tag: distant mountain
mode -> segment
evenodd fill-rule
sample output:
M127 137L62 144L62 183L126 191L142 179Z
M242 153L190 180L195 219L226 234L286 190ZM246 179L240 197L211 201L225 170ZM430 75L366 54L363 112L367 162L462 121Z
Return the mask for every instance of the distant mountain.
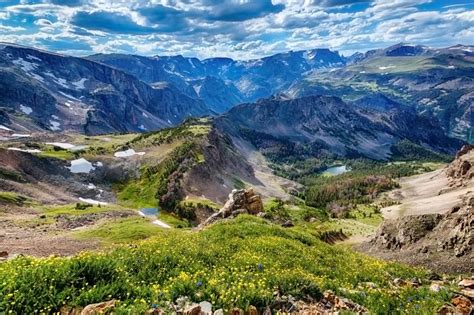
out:
M166 81L174 84L184 93L191 97L201 97L213 109L221 112L225 109L235 105L235 101L253 101L270 96L290 86L294 81L302 78L306 72L318 69L324 69L344 66L346 62L345 58L328 49L314 49L314 50L290 52L247 61L239 61L228 58L214 58L202 60L180 56L167 56L145 57L129 55L111 54L101 54L89 56L88 59L106 64L126 72L148 83ZM203 80L212 77L218 90L226 96L220 98L196 95L197 93L191 87L195 86L196 80ZM229 91L225 91L223 83L228 87ZM228 83L232 82L233 86Z
M202 101L190 97L169 86L153 87L131 75L111 67L85 59L66 56L14 45L0 44L0 124L16 131L49 130L58 132L72 130L89 134L113 132L133 132L157 129L178 124L190 116L201 116L211 113Z
M359 54L352 57L347 66L336 69L308 73L303 79L292 84L284 93L293 98L317 94L338 96L347 101L351 101L374 94L383 95L401 104L414 108L419 113L433 117L439 120L442 127L448 135L466 140L474 125L473 107L474 101L474 46L459 45L446 48L433 48L400 44L384 49L370 51L362 56Z
M206 104L211 110L217 113L221 113L238 104L242 103L242 96L238 89L230 82L225 82L220 78L212 76L207 76L203 78L190 81L188 82L193 88L195 92Z
M270 154L304 157L315 156L326 153L349 157L355 157L359 156L382 160L387 159L398 153L397 147L401 141L409 142L412 148L417 150L451 154L461 146L462 142L445 136L441 129L434 121L418 115L411 109L392 108L382 111L357 106L343 102L340 98L324 96L311 96L295 99L273 98L262 100L256 103L241 104L233 108L227 113L216 119L216 125L234 137L242 138L251 142L258 148Z

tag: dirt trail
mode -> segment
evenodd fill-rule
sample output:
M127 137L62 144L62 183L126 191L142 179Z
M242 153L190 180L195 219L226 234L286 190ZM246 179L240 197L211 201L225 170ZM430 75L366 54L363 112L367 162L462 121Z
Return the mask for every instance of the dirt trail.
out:
M401 188L390 192L388 195L389 198L399 201L401 204L386 207L381 210L385 219L396 219L404 216L437 213L444 213L460 202L463 196L469 191L474 190L474 182L465 187L442 191L448 187L448 179L445 168L411 177L403 178L399 181Z
M12 257L19 255L45 256L54 255L59 255L64 256L74 254L84 250L96 249L101 246L98 241L88 240L77 240L70 236L66 235L66 231L60 229L54 224L46 224L42 225L39 220L37 224L29 224L25 223L39 218L40 214L30 209L15 207L15 209L10 208L7 210L3 209L0 213L0 252L5 251Z

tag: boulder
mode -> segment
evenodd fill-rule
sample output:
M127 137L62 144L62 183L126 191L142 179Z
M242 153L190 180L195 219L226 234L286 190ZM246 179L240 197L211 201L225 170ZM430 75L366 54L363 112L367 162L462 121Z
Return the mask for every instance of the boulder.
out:
M187 315L201 315L201 306L198 304L191 304L184 310L184 314Z
M247 313L249 315L258 315L258 311L256 307L254 306L249 306Z
M458 296L460 295L456 296L451 300L451 303L455 306L457 310L463 314L470 314L470 313L472 309L472 305L471 301L467 298L463 296Z
M458 284L458 286L466 288L470 288L474 289L474 279L465 279L461 280Z
M113 300L97 303L88 305L82 310L80 314L83 315L90 315L101 314L105 313L114 309L115 307L116 300L114 298Z
M200 302L199 305L201 309L201 314L206 315L212 315L212 304L210 302L204 301L202 302Z
M263 212L263 203L260 195L256 194L252 188L238 190L234 189L229 195L228 201L225 204L220 210L220 211L210 216L201 226L206 226L215 222L221 219L238 216L238 215L246 213L254 215L258 215Z

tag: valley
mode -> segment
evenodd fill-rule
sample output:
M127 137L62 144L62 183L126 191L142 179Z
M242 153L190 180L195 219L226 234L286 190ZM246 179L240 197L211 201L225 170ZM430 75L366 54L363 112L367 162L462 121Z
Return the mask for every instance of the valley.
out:
M11 44L0 45L0 305L0 313L78 314L90 308L107 308L117 314L217 314L242 314L270 314L274 313L321 314L343 312L382 314L432 314L444 308L455 313L472 300L472 288L457 285L461 278L471 281L473 270L473 148L470 144L472 128L472 53L465 45L436 50L426 47L401 44L348 58L326 49L291 52L243 62L224 58L198 59L179 56L147 57L117 54L99 54L86 57L71 57Z

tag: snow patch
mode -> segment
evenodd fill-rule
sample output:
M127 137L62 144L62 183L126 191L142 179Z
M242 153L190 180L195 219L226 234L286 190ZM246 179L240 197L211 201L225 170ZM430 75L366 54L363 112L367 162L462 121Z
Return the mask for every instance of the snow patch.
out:
M147 130L147 129L142 123L139 127L138 125L138 129L139 129L143 131Z
M18 138L22 138L31 137L31 135L29 134L22 134L14 133L10 136Z
M382 66L378 68L380 69L378 70L385 70L389 69L396 68L395 66Z
M158 220L155 220L151 223L157 225L161 227L169 229L170 227L171 229L171 226L162 221L157 219Z
M49 120L50 124L50 129L53 131L57 131L61 129L60 126L61 124L58 122L53 120Z
M79 200L85 203L86 203L94 205L108 205L108 203L107 202L103 202L88 198L84 198L80 197Z
M41 151L37 149L23 149L14 147L10 147L9 149L8 147L8 150L24 152L31 153L40 153Z
M67 168L73 173L87 173L87 174L94 170L95 170L95 168L92 164L92 163L83 158L79 158L81 159L72 160L71 162L71 166Z
M27 106L21 105L20 106L20 110L27 115L31 114L33 112L32 108Z
M11 131L13 130L5 126L1 125L0 124L0 129L2 130Z
M87 82L87 79L85 78L81 78L81 79L77 81L71 82L77 89L85 89L85 85L84 84L86 80Z
M200 91L202 87L202 85L194 85L193 88L197 95L199 95Z
M145 112L142 112L142 116L146 118L150 118L149 117Z
M28 73L34 70L38 67L38 64L31 62L27 61L20 57L21 58L12 61L15 65L19 66L23 71Z
M77 101L81 102L80 101L80 100L75 97L61 91L58 91L58 92L67 98Z
M127 149L129 150L115 152L114 155L116 157L124 158L129 157L136 155L140 155L141 156L145 154L145 152L137 152L133 149Z
M33 60L41 62L43 60L35 56L28 54L26 57L26 59Z

